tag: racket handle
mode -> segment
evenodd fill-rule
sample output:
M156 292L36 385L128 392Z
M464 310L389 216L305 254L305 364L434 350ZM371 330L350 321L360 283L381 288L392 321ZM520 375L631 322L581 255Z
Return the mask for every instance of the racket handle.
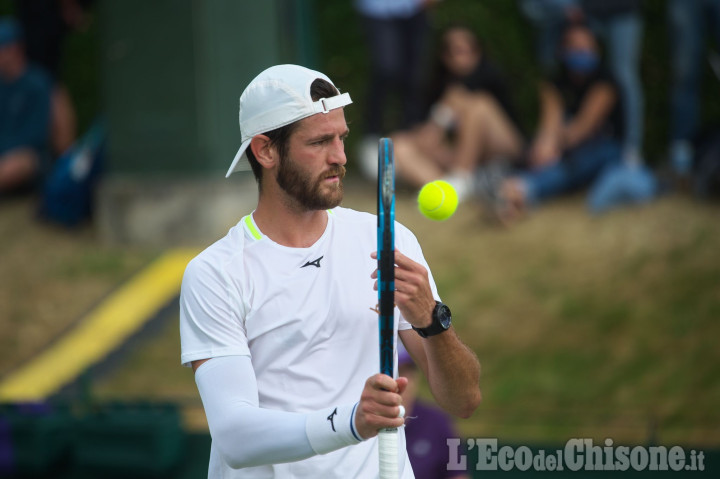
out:
M379 471L379 479L399 479L398 462L398 432L397 428L381 429L378 434Z

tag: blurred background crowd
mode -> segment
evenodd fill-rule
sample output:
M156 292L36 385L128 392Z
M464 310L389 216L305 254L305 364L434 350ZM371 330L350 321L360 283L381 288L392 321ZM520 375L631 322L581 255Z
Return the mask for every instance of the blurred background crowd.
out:
M381 135L395 138L401 182L414 190L433 179L448 178L463 199L480 199L489 216L509 224L546 198L589 187L588 207L596 213L624 204L645 202L665 192L684 191L706 199L718 193L718 103L715 96L720 80L720 3L714 0L523 0L500 2L354 0L350 2L280 2L279 9L289 8L310 19L304 31L287 33L305 53L294 57L325 71L359 100L348 116L355 121L350 162L370 180L375 174L375 144ZM89 0L4 1L0 31L1 109L0 195L41 191L58 162L105 112L100 90L107 89L98 70L112 52L101 45L106 34L93 16L94 2ZM66 53L67 36L76 40L71 54Z
M620 205L648 202L659 194L674 191L690 192L705 199L717 193L718 131L716 117L710 116L718 102L712 101L720 81L717 50L719 43L720 3L708 0L663 2L571 0L520 0L516 5L523 18L515 27L530 34L513 51L506 44L514 35L495 36L491 22L507 20L493 16L472 24L466 16L446 17L434 12L438 2L356 2L370 56L370 76L364 122L366 136L358 152L367 177L373 177L373 145L381 134L395 138L399 176L414 189L442 177L454 185L461 198L478 197L492 216L506 224L523 215L528 207L562 194L589 187L588 206L596 214ZM654 111L663 111L663 116L649 117ZM538 98L525 99L534 89ZM397 103L391 102L391 93L397 93Z

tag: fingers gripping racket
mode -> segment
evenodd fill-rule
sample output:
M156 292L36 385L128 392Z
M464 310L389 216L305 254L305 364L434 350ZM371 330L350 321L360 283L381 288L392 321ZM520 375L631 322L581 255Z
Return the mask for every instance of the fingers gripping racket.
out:
M394 227L395 205L395 178L393 144L391 139L383 138L379 140L378 211L377 247L378 273L379 325L380 372L394 378ZM380 479L398 479L398 428L388 428L380 431L378 437Z

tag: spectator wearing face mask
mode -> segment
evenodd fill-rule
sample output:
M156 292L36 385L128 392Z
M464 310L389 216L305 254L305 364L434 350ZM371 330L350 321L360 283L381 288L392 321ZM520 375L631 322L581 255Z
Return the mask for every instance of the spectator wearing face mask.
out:
M606 168L618 162L621 157L621 139L623 135L622 118L617 85L602 66L600 48L596 38L586 24L569 24L564 31L558 60L561 66L558 75L550 81L543 82L540 89L541 101L541 115L539 127L528 153L529 171L509 178L500 186L498 212L502 221L510 221L520 216L527 206L588 185Z

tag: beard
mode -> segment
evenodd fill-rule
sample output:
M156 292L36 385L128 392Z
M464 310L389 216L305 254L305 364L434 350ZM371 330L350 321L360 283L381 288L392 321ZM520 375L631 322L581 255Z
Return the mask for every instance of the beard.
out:
M343 187L342 180L346 171L345 166L337 165L324 172L316 178L313 178L295 163L284 156L280 160L280 166L278 171L277 182L281 189L287 193L289 197L295 200L296 204L306 211L315 210L331 209L339 205L343 198ZM339 182L332 184L326 184L324 179L337 175Z

